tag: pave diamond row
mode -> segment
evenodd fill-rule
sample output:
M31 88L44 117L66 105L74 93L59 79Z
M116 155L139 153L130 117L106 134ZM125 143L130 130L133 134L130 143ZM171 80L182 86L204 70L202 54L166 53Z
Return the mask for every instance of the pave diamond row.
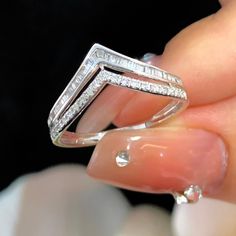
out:
M53 128L52 126L51 135L54 140L64 128L71 123L96 96L102 89L107 83L123 87L155 94L158 94L164 96L170 96L174 98L185 100L187 99L186 93L182 88L173 86L159 84L147 81L139 80L118 74L113 73L105 70L102 70L89 85L87 88L68 110L65 113L60 120L56 121Z
M140 80L135 79L120 75L113 75L115 74L107 71L103 71L104 77L106 77L106 81L111 84L129 88L137 90L151 93L166 96L170 96L174 98L177 98L185 100L187 99L187 96L185 91L179 87L172 86L159 84L151 82Z

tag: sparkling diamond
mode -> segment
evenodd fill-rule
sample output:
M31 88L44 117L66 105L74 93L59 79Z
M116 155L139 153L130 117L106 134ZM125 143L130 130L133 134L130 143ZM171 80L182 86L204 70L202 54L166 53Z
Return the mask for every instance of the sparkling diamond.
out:
M136 81L132 81L131 83L131 87L135 89L138 88L139 88L139 83Z
M83 66L81 67L80 71L80 75L85 76L89 70L92 66L93 65L93 61L91 60L87 60Z
M119 85L121 82L122 81L122 77L118 75L114 77L113 76L112 83Z
M178 97L182 96L181 95L180 92L181 94L181 90L176 88L175 89L173 96Z
M200 187L196 185L190 185L188 188L187 187L183 193L179 193L177 192L173 193L173 195L175 199L177 204L192 203L198 202L199 199L202 198L202 191Z
M121 85L123 86L127 86L127 80L125 79L121 81Z
M117 59L116 56L112 55L111 55L109 59L110 62L112 63L116 63Z
M162 75L164 79L168 79L168 73L167 72L163 72L163 75Z
M185 195L189 202L197 202L201 197L202 199L202 192L201 188L197 185L193 185L189 186L184 192L184 196Z
M135 63L132 61L128 61L128 65L127 66L130 70L134 70L135 68Z
M166 95L168 91L168 90L167 86L163 86L162 89L161 93L162 91L162 95Z
M85 65L82 65L79 72L80 74L80 76L84 76L85 72L85 67L86 69Z
M149 91L150 89L150 84L148 83L143 83L141 86L142 90L145 91Z
M87 95L88 94L84 95L83 96L79 101L79 106L82 107L86 104L88 99Z
M58 133L56 131L52 131L51 135L52 139L55 139L57 137Z
M72 107L73 107L73 108L76 114L78 112L80 108L78 103L76 102L75 102Z
M187 99L187 95L185 91L182 90L181 93L181 98L186 99Z
M127 151L119 151L116 156L116 164L120 167L124 167L128 165L130 161L130 157Z
M87 91L87 93L90 99L94 94L93 89L93 87L89 87Z
M154 93L158 93L160 90L159 86L155 85L154 87L154 85L150 85L150 92Z
M56 115L59 111L61 108L61 104L57 104L54 109L54 114Z
M162 78L162 71L156 70L154 70L154 74L159 77Z
M174 96L178 97L178 89L176 89L176 88L171 86L169 89L169 94L167 95L173 96L174 98ZM177 94L177 95L176 96L176 94Z
M68 94L64 94L62 98L61 99L61 103L63 104L68 100L69 96Z
M112 83L116 83L116 78L112 76L108 76L107 81Z
M81 82L81 78L82 79L81 75L77 75L75 81L74 81L78 86Z
M61 121L54 127L53 131L54 129L54 133L55 132L57 133L61 131L63 127L63 123Z
M145 68L145 73L150 74L151 74L151 68L147 66Z
M127 87L131 87L131 80L128 79L127 82Z
M178 193L174 193L173 195L177 204L180 205L180 204L184 204L188 203L188 199L182 194Z
M91 68L89 67L93 66L94 61L90 58L86 60L85 63L86 67Z
M123 58L120 62L121 65L125 67L128 65L128 60L124 59Z
M135 65L135 70L137 70L139 72L143 72L144 71L144 67L142 65L136 64Z
M70 120L74 115L74 110L72 106L67 112L66 114L69 118Z
M53 117L49 116L47 123L49 127L51 126L52 122L52 118Z
M180 79L172 75L172 77L175 83L182 85L182 81L180 80L178 80Z
M68 115L68 112L63 116L62 121L63 122L66 124L70 121L71 117L69 113Z
M97 50L96 55L98 58L104 58L105 54L106 53L102 50Z
M175 82L175 80L171 74L167 74L167 79L171 82Z
M78 86L74 83L72 83L71 86L74 91L77 87Z

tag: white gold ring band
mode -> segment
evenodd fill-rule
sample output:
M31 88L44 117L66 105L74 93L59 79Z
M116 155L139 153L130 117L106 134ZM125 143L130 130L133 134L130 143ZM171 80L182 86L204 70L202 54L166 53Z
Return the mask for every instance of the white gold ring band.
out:
M152 127L185 109L188 103L187 95L180 78L156 67L138 60L123 55L103 46L95 43L90 50L79 68L51 110L48 119L48 124L52 141L55 145L63 147L78 147L95 145L104 135L107 131L80 133L68 131L68 129L75 120L82 115L85 110L104 88L108 84L146 93L162 96L166 96L171 99L170 103L145 122L143 123L127 127L117 128L118 129L139 129ZM128 75L124 74L122 73L128 73Z

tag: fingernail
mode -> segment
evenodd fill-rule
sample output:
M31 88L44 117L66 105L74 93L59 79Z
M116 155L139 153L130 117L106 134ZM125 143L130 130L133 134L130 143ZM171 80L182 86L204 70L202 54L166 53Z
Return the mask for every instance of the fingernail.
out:
M120 131L108 133L98 144L95 149L91 159L87 170L89 175L96 178L120 187L131 189L137 191L142 191L156 193L169 193L182 192L190 186L199 186L205 195L210 195L218 191L223 181L227 165L227 154L225 146L222 140L218 135L202 130L196 129L174 128L161 128L157 129L153 129L130 131Z
M151 53L147 53L143 55L140 59L142 61L146 63L150 62L156 55L157 54Z

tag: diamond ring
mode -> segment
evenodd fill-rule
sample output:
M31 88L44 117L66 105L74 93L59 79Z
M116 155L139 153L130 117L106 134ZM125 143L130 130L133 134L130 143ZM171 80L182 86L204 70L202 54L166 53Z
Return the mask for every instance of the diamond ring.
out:
M101 130L94 132L75 132L69 130L72 124L77 119L81 119L91 104L107 85L112 85L132 90L160 96L165 96L172 99L167 105L148 120L143 123L126 127L116 128L120 130L125 129L139 129L152 127L169 118L181 111L185 109L188 103L187 95L180 78L156 67L138 60L125 56L99 44L94 44L90 50L79 68L51 110L49 115L48 122L52 142L56 145L64 147L78 147L95 145L104 135L108 131Z

